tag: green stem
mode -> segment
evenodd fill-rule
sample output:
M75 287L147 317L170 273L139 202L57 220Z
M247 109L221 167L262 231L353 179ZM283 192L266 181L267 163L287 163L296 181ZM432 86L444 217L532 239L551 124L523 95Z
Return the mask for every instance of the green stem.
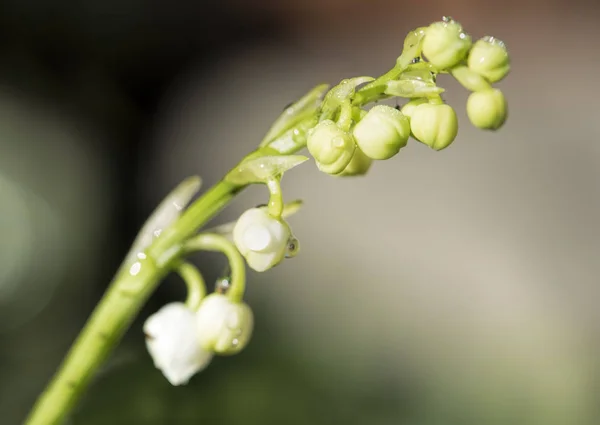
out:
M280 178L272 178L267 180L266 184L269 191L270 195L268 206L268 211L269 215L275 218L280 219L283 211L284 205L281 191Z
M195 311L199 308L202 300L206 295L206 285L201 273L199 271L192 263L182 262L177 266L176 270L177 272L185 282L187 289L187 295L185 303L188 308Z
M61 423L74 406L89 383L98 368L121 338L141 307L166 273L166 269L157 267L150 257L135 262L116 277L103 298L94 311L67 355L58 372L38 400L25 422L26 425L53 425Z
M200 250L211 251L216 251L221 252L227 256L231 271L231 279L230 286L227 292L227 296L234 302L240 302L243 298L245 290L245 263L243 258L235 246L226 238L220 235L207 233L205 234L200 234L188 240L184 247L184 252L189 253Z

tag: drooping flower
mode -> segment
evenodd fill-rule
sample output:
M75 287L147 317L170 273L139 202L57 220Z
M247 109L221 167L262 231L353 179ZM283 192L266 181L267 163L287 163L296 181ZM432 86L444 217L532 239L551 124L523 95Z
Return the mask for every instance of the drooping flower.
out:
M198 338L198 327L195 312L186 307L184 303L174 302L166 305L147 319L143 327L146 338L146 346L154 362L155 367L160 370L170 383L175 386L186 384L192 376L202 370L211 362L213 355L212 351L202 348Z
M292 236L289 226L283 219L278 219L271 216L266 209L260 208L253 208L244 212L237 221L233 231L233 239L237 248L245 258L249 267L257 271L262 272L271 268L280 263L285 256L289 241Z

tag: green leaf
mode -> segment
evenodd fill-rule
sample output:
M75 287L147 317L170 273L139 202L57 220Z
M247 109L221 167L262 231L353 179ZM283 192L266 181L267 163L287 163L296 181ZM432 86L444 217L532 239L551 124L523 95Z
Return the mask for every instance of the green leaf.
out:
M414 98L432 96L438 95L444 92L444 89L431 82L422 81L417 79L410 79L410 80L388 81L385 91L385 94L393 96L408 98Z
M244 185L254 183L263 183L272 178L280 176L286 171L304 162L310 158L302 155L283 155L281 156L263 156L250 159L244 161L227 174L225 178L228 182L239 185Z
M186 179L182 182L168 195L163 200L149 217L138 234L127 255L126 261L133 259L137 254L145 249L168 227L175 222L189 202L199 192L201 185L201 178L197 176L193 176Z
M326 84L322 84L315 87L304 96L286 108L276 121L274 122L261 143L259 147L264 147L298 124L298 123L311 115L316 113L321 103L321 99L330 86Z
M415 57L420 57L421 53L423 39L425 35L425 29L427 28L420 27L408 33L407 37L405 38L403 51L401 55L397 59L397 66L401 69L406 69Z

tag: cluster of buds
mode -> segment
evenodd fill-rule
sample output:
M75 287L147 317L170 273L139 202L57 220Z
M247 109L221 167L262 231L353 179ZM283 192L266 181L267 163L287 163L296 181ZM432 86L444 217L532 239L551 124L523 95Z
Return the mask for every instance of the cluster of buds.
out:
M481 129L496 130L505 122L507 115L507 103L501 91L492 87L492 83L498 82L508 74L510 67L508 54L504 43L493 37L484 37L474 43L459 23L450 18L445 19L409 33L404 43L404 52L411 56L398 58L397 73L391 77L389 73L376 80L363 77L360 82L370 81L368 85L358 90L354 87L350 90L338 88L331 91L335 93L332 100L325 98L324 114L314 128L308 131L307 146L319 169L329 174L341 176L365 175L374 160L385 160L395 156L411 137L437 151L444 149L454 141L458 132L458 119L454 108L444 103L440 95L443 91L435 82L437 74L449 73L472 92L466 104L467 114L472 124ZM381 99L397 96L411 99L401 108L384 105L378 105L367 111L361 108L361 92L377 91L378 86L383 87ZM345 80L338 87L347 86L349 80Z
M480 129L493 130L500 128L507 118L507 103L503 94L499 89L493 88L492 84L500 81L510 72L509 56L505 44L500 40L494 37L486 36L473 43L471 37L465 32L460 24L450 18L446 18L442 21L434 23L427 28L423 39L422 52L427 61L437 68L439 72L449 72L466 88L472 92L468 99L466 107L467 114L472 124Z

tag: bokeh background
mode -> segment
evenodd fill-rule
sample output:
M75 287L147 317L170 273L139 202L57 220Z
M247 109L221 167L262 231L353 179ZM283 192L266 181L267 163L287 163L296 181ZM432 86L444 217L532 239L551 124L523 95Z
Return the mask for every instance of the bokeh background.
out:
M449 15L459 20L474 37L492 34L507 42L512 56L513 73L500 84L510 103L510 119L500 133L480 132L469 125L464 110L467 93L450 79L440 79L463 124L453 148L437 153L413 142L393 160L376 164L366 178L340 180L328 177L308 163L285 175L285 199L304 198L306 207L290 221L302 244L302 254L265 274L250 273L248 299L258 320L252 344L240 355L218 360L184 387L173 388L150 363L141 331L142 321L163 304L183 297L183 284L170 277L153 296L72 417L70 424L177 425L199 424L590 425L600 424L600 262L600 185L600 122L598 115L596 72L600 58L597 2L577 0L483 2L468 0L419 2L339 0L79 1L1 0L0 15L0 424L20 424L106 287L146 216L167 192L186 176L199 174L209 186L256 145L283 107L319 82L335 83L348 76L381 74L392 65L407 31ZM216 219L222 223L266 199L263 188L251 188ZM194 259L210 281L218 278L224 265L221 257L201 254Z

